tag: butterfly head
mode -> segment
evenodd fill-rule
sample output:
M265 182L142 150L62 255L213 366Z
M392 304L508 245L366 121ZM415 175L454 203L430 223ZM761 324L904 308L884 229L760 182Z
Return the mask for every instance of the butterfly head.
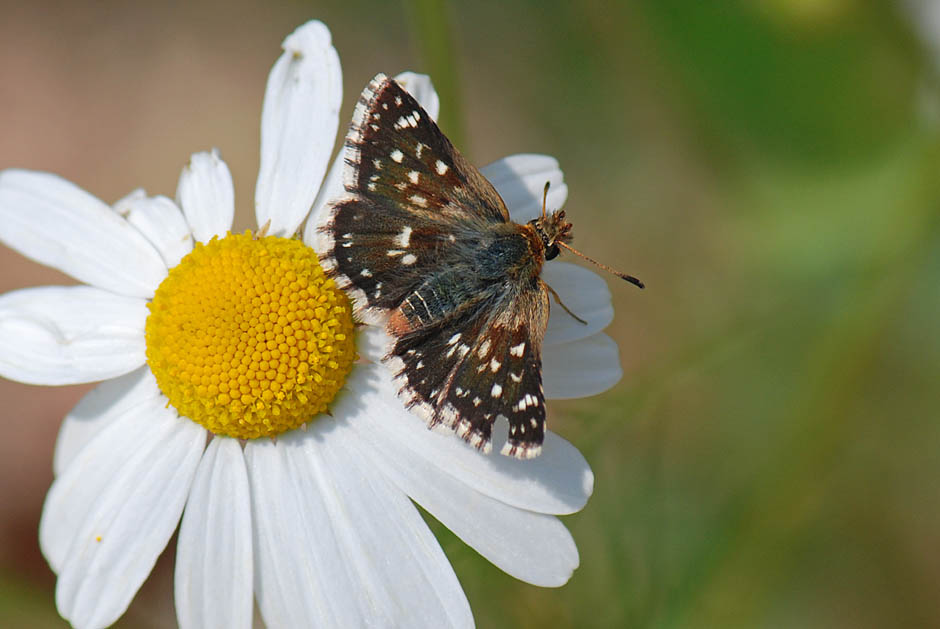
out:
M572 224L565 220L565 213L562 209L548 214L544 213L539 217L528 222L542 241L544 248L546 260L553 260L559 253L559 244L566 244L572 240Z

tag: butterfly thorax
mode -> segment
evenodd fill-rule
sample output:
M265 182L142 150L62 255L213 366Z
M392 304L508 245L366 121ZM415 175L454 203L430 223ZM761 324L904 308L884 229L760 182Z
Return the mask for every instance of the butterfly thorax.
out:
M480 279L501 283L508 282L512 285L520 281L533 281L539 276L545 257L545 247L540 235L531 225L520 225L513 223L507 223L492 230L492 237L483 242L476 254L476 274Z
M571 241L573 237L571 233L572 224L566 221L564 211L560 210L539 217L528 222L526 226L531 228L538 237L542 245L543 260L551 260L559 254L558 242L567 243Z

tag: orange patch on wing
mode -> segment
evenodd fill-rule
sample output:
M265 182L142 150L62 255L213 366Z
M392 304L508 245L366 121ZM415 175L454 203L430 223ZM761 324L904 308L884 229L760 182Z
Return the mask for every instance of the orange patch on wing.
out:
M392 335L397 337L405 334L413 330L414 328L400 309L396 309L392 313L389 318L387 325L387 331Z

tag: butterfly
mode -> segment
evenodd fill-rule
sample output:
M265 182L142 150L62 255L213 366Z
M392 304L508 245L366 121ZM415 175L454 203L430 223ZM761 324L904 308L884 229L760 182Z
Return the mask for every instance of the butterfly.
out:
M539 277L544 263L570 247L572 225L561 211L545 213L524 225L513 222L503 200L487 179L458 152L419 103L395 81L379 73L359 96L345 144L344 198L333 203L324 230L331 244L322 256L323 267L351 296L358 319L384 326L392 341L384 362L393 370L401 399L432 427L443 425L483 452L490 452L493 426L499 416L507 418L510 432L501 454L526 459L539 455L544 437L546 415L541 375L541 347L549 316L551 288ZM640 280L617 273L641 287Z

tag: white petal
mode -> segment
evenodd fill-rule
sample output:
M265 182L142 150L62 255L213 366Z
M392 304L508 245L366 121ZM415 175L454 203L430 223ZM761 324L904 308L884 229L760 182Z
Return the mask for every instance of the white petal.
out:
M553 399L564 399L584 397L595 395L613 387L622 377L617 344L607 334L599 333L590 337L568 343L548 345L543 348L543 385L546 398Z
M340 552L336 531L313 470L295 441L286 435L273 442L258 439L248 442L245 448L251 495L255 576L255 596L267 627L364 627L364 620L359 601L359 588Z
M436 627L473 627L473 621L468 602L446 557L422 518L407 497L373 469L366 470L367 461L348 430L341 431L326 417L314 424L313 435L302 435L300 440L308 458L316 470L321 493L328 506L345 561L355 572L361 603L369 626Z
M252 586L253 574L250 503L248 479L242 448L237 440L216 436L210 443L199 464L183 516L178 539L174 586L178 622L182 628L206 628L235 629L251 627L253 610Z
M429 76L412 72L403 72L394 77L397 82L401 85L403 89L413 96L429 115L432 120L436 120L439 114L439 110L440 104L438 95Z
M168 268L173 268L179 263L180 259L193 249L193 238L189 227L180 210L173 201L163 196L148 197L143 190L137 190L114 204L113 209L141 232L157 250Z
M330 32L322 22L310 21L296 30L283 41L284 52L273 67L268 80L262 114L261 163L255 194L256 216L260 227L271 221L268 234L284 236L292 236L311 208L327 167L336 138L342 94L341 70L338 55L332 46Z
M339 154L333 162L317 194L304 228L304 243L318 252L325 251L329 246L328 241L317 231L327 222L329 215L327 210L331 202L342 197L344 193L343 172L345 165L345 155L342 148Z
M357 416L349 423L363 436L374 434L382 441L391 458L435 469L434 476L448 475L485 495L510 505L541 513L564 514L576 512L582 508L593 491L593 474L580 452L565 440L550 432L546 433L542 454L535 459L524 461L498 454L508 435L507 425L500 423L494 428L492 453L484 454L469 446L450 431L442 432L428 430L426 424L402 405L385 367L380 365L361 365L356 367L346 385L351 393L339 399L335 412Z
M387 334L383 328L371 325L365 325L357 328L356 337L357 353L365 360L377 363L381 361L387 353L392 342L391 337Z
M23 289L0 296L0 376L30 384L59 385L98 381L124 374L143 364L145 360L144 327L147 315L146 302L141 299L121 296L88 286L44 287Z
M482 494L419 459L404 459L373 436L367 436L369 443L366 460L379 467L397 486L481 555L506 573L525 582L544 587L556 587L566 583L579 563L577 548L569 532L556 517L516 508Z
M214 235L222 239L231 228L234 212L234 190L230 170L214 148L211 153L204 152L193 154L189 163L184 167L178 183L177 198L196 240L200 242L209 242Z
M165 405L166 400L160 392L149 368L145 365L125 375L104 382L85 395L66 417L62 423L56 443L53 464L54 474L59 477L82 448L115 419L128 412L135 412L138 407L160 397Z
M167 273L167 268L159 254L144 236L102 202L73 184L55 175L21 170L0 171L0 242L36 261L56 268L83 282L123 295L149 298Z
M481 172L494 186L506 204L513 222L524 223L541 215L543 193L546 182L551 184L547 199L546 210L550 213L561 208L567 199L567 186L563 180L563 174L559 167L557 160L549 156L533 154L516 154L496 161L482 168Z
M582 267L562 262L550 262L543 267L542 279L556 291L564 304L576 315L588 323L586 325L576 320L551 297L550 317L544 341L545 345L558 344L588 337L607 327L613 319L614 312L610 292L604 279L596 273Z
M60 614L76 627L105 627L122 615L169 540L179 520L205 441L205 430L155 401L137 413L128 413L110 424L82 450L61 476L55 480L47 496L40 525L40 542L44 555L57 573L56 602Z

